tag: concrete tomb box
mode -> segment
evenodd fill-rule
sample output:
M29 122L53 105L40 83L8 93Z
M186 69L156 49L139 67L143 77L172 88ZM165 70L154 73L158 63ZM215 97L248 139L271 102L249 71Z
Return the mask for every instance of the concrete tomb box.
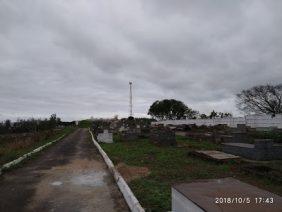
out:
M272 139L255 139L255 144L243 143L223 143L223 151L227 153L240 156L246 158L254 160L281 160L282 158L282 145L280 144L275 144Z
M205 212L203 211L212 212L264 212L268 211L275 212L282 212L282 197L256 187L233 178L221 178L223 179L202 180L190 183L183 183L172 186L172 211L177 212Z

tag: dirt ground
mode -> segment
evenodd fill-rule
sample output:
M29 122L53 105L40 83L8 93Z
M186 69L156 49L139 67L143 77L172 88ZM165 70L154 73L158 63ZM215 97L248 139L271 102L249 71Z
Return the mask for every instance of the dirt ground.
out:
M141 177L145 177L149 175L150 173L149 169L147 167L129 166L123 163L119 163L116 167L117 169L125 180L127 182L129 182L133 180Z
M91 141L87 129L78 129L73 133L41 153L37 158L28 161L20 168L13 169L0 177L0 211L66 211L70 212L75 211L129 211L124 199L101 157Z

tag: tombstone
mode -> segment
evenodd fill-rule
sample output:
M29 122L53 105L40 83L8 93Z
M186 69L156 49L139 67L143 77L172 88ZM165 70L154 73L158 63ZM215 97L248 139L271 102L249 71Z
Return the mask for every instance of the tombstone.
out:
M140 133L139 137L142 138L149 138L150 132L150 127L146 126L144 126L140 129Z
M136 131L132 129L130 129L121 133L121 137L123 141L136 141L139 137L139 133Z
M236 131L231 133L232 138L232 142L237 143L247 143L249 140L248 136L246 132L242 132Z
M113 135L111 132L110 134L108 130L104 130L104 132L102 133L98 133L97 138L98 142L107 143L113 143Z
M162 146L176 146L177 142L176 144L175 132L171 130L168 128L156 128L152 130L149 137L149 140L155 144Z
M246 124L237 124L237 128L239 132L246 132L247 130Z
M232 137L231 142L236 143L248 143L251 139L247 132L249 131L247 126L244 124L237 124L237 127L235 128L231 128L231 135Z
M123 126L122 126L119 128L119 132L121 132L125 131L125 127Z

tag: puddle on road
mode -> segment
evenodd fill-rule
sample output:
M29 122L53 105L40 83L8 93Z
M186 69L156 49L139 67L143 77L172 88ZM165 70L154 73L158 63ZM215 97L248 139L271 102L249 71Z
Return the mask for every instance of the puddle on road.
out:
M76 185L88 186L92 186L97 187L105 185L104 178L107 174L108 173L100 171L96 172L92 171L85 174L82 174L72 177L71 182L72 183Z

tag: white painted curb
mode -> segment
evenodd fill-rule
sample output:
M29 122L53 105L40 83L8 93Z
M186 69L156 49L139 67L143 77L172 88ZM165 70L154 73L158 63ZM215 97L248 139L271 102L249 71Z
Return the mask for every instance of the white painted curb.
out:
M3 165L0 169L0 175L2 174L2 170L7 169L13 166L18 164L35 153L39 152L52 144L63 138L66 134L63 135L56 139L44 145L39 147L28 153L14 160Z
M131 190L126 182L121 175L114 166L114 165L110 159L98 143L94 138L93 134L92 133L89 128L90 135L91 133L92 140L94 144L95 145L102 156L110 171L113 175L116 182L126 201L129 207L132 212L145 212L145 211L142 207L137 199Z

